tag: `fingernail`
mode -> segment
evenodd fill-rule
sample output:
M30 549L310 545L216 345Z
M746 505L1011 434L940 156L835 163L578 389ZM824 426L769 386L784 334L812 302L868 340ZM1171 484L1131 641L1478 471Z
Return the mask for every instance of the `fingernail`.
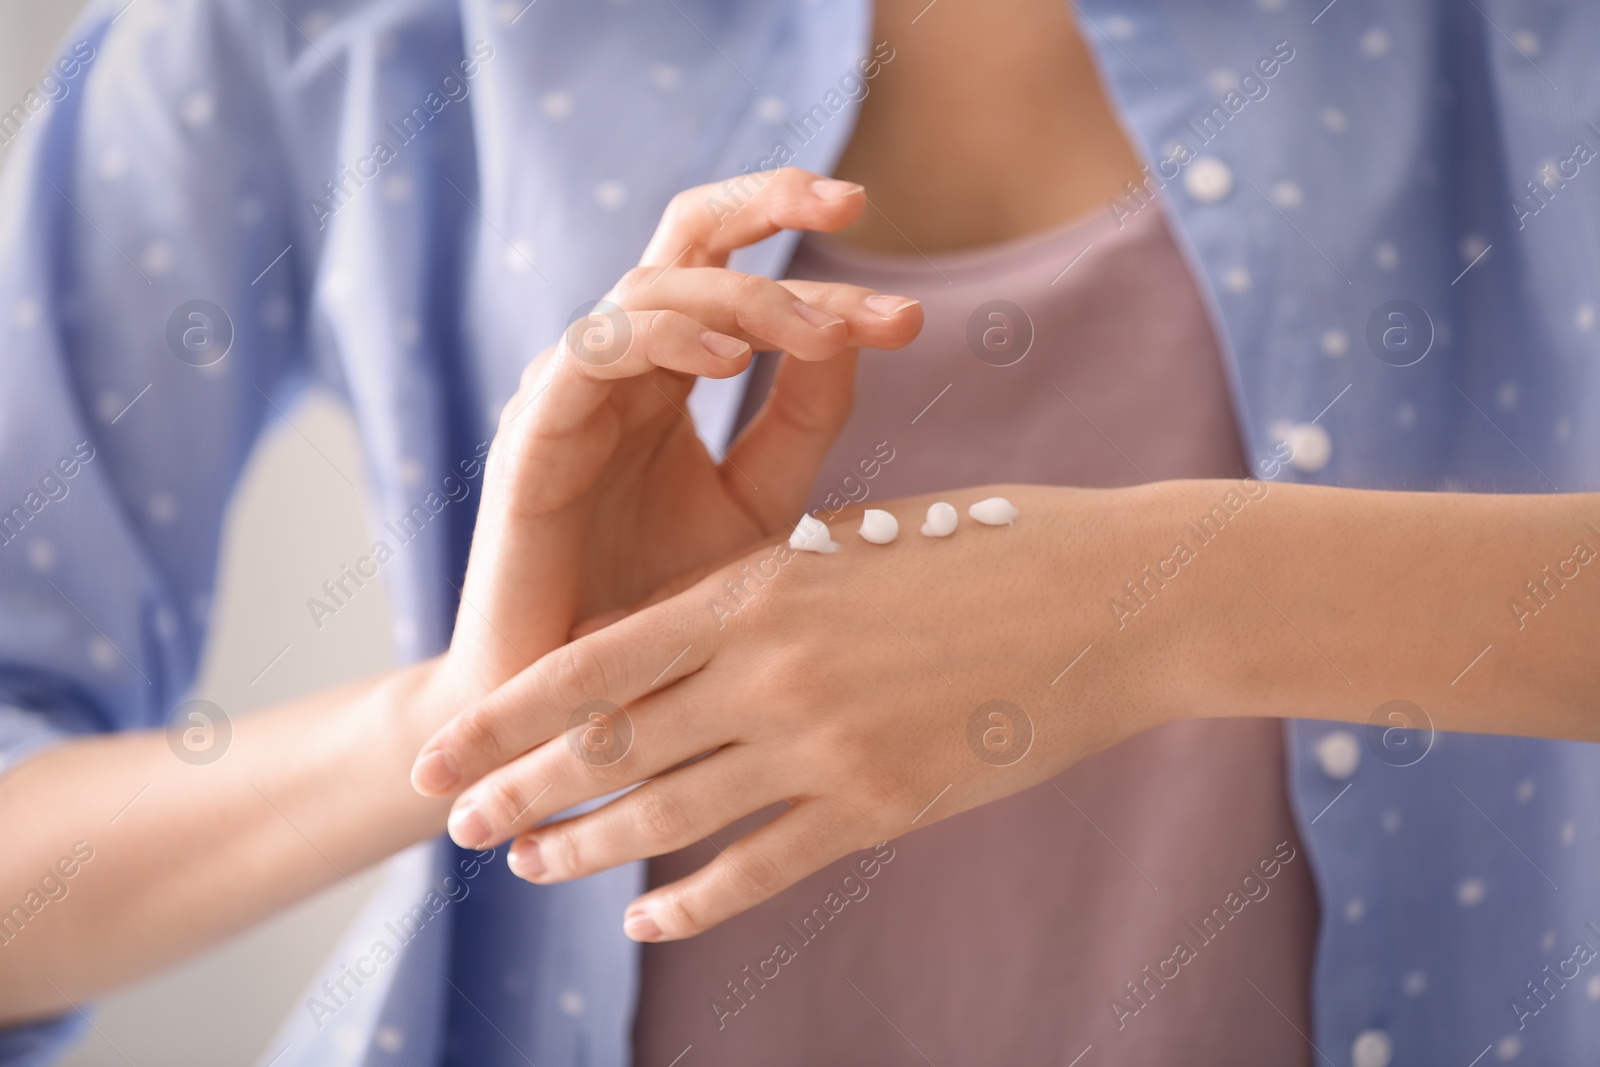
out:
M823 178L814 182L811 187L813 194L819 198L828 201L837 200L862 190L863 186L857 183L829 178Z
M415 789L425 794L439 794L447 792L459 782L461 777L459 768L446 750L437 750L421 758L414 766L412 774L412 782Z
M469 804L455 808L447 823L449 835L456 844L466 848L480 848L488 842L489 832L487 823L474 807Z
M508 857L508 862L513 872L520 877L531 880L539 878L547 872L547 868L543 860L538 842L530 837L518 841L512 848Z
M728 335L709 330L703 330L699 336L702 345L716 357L730 360L740 358L749 351L749 346L744 342Z
M864 303L869 309L884 317L891 317L896 314L919 303L916 299L884 294L876 294L865 298Z
M808 323L820 329L825 329L843 323L844 320L835 316L830 313L801 301L796 301L795 308L798 314Z
M627 917L624 924L624 933L632 940L644 942L652 942L661 939L662 932L655 920L647 913L639 912Z

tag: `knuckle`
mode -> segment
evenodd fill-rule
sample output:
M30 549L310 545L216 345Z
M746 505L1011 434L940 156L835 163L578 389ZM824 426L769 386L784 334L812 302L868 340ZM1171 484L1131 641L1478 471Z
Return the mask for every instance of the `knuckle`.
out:
M680 835L684 820L670 799L656 787L635 791L635 801L632 815L635 830L644 841L650 843L663 843L675 841Z
M500 445L513 434L517 418L526 404L531 393L527 369L518 388L501 408L489 458L491 465L498 459L495 446ZM503 446L497 450L504 452Z
M631 313L634 335L643 342L646 347L659 346L669 341L679 333L686 317L675 311L667 310L653 310Z
M785 166L773 173L774 180L769 185L775 195L790 197L804 193L815 178L811 172L795 166Z
M621 307L626 308L634 305L642 294L649 288L652 278L659 273L658 269L644 266L635 266L624 273L612 290L611 299Z
M662 219L663 223L676 224L685 221L698 209L705 198L709 195L706 186L697 186L679 191L670 199L663 213Z
M503 738L500 715L492 709L480 707L469 711L459 719L451 737L451 746L460 755L473 756L483 754L498 756L503 750Z
M514 830L516 821L523 813L527 805L525 793L518 778L509 772L492 777L481 799L480 809L490 818L495 829Z
M547 347L525 365L519 380L519 391L528 391L534 389L539 383L550 361L551 357L556 350L556 346L552 345Z
M562 824L548 830L540 838L540 855L553 874L566 877L585 873L583 852L579 842L579 837L570 824Z
M764 851L752 849L740 854L735 865L731 857L727 862L736 868L728 873L728 878L735 890L743 895L753 891L757 897L763 899L777 892L784 885L784 873L782 867Z
M741 304L750 304L758 302L769 297L771 288L776 284L761 276L749 274L734 274L730 282L730 295L733 300Z
M569 710L589 700L604 696L607 691L607 673L603 657L595 648L594 641L580 640L564 646L557 652L546 676L550 694L560 707Z
M908 818L916 815L916 798L909 793L906 783L895 774L886 772L878 763L870 763L866 766L858 766L854 773L850 775L849 788L859 799L860 807L868 812L897 812L910 806Z
M700 932L707 928L706 916L700 901L695 897L692 890L680 889L665 894L657 907L656 916L663 929L678 937Z

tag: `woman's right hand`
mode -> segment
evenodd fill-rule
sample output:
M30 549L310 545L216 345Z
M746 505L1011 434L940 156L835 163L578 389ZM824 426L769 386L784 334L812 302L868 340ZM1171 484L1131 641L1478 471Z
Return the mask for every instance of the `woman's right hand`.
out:
M530 364L504 413L488 458L483 497L452 645L444 664L452 700L479 698L567 640L574 624L624 610L686 571L698 570L787 528L798 518L819 466L852 407L856 348L898 349L917 335L923 319L917 302L845 284L772 280L725 269L729 253L786 229L835 232L855 221L866 206L862 187L790 168L688 190L673 199L643 256L591 313ZM697 377L730 378L748 367L755 349L785 352L766 404L723 457L708 453L687 413L687 396ZM442 777L427 782L432 792L449 789Z

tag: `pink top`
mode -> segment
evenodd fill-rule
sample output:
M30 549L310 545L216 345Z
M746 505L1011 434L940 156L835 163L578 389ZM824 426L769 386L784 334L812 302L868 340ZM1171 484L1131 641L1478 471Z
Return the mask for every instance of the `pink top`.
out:
M1173 723L1092 756L1048 784L950 819L833 866L696 940L646 947L634 1046L640 1067L665 1067L692 1045L681 1065L953 1064L1068 1065L1092 1044L1090 1064L1310 1064L1309 978L1317 916L1314 887L1287 804L1281 728L1275 721L1238 719ZM846 281L923 300L927 326L906 351L861 353L857 408L824 467L812 504L897 497L986 483L1021 482L1110 487L1170 478L1240 476L1246 472L1215 337L1187 268L1157 209L1146 209L1120 228L1105 214L1020 241L929 258L865 253L828 237L807 236L791 267L791 277ZM689 874L716 854L707 842L650 863L652 886ZM713 836L723 846L775 812L764 812ZM770 381L771 361L758 368L749 409ZM876 457L876 477L863 479L858 462Z

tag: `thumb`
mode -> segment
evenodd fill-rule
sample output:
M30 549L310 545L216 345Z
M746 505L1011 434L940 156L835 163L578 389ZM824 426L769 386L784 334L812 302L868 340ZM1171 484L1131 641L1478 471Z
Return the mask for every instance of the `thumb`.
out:
M782 354L769 395L746 429L729 449L722 473L725 490L741 504L769 534L785 530L799 515L823 462L853 408L858 351L850 349L827 361L804 361Z

